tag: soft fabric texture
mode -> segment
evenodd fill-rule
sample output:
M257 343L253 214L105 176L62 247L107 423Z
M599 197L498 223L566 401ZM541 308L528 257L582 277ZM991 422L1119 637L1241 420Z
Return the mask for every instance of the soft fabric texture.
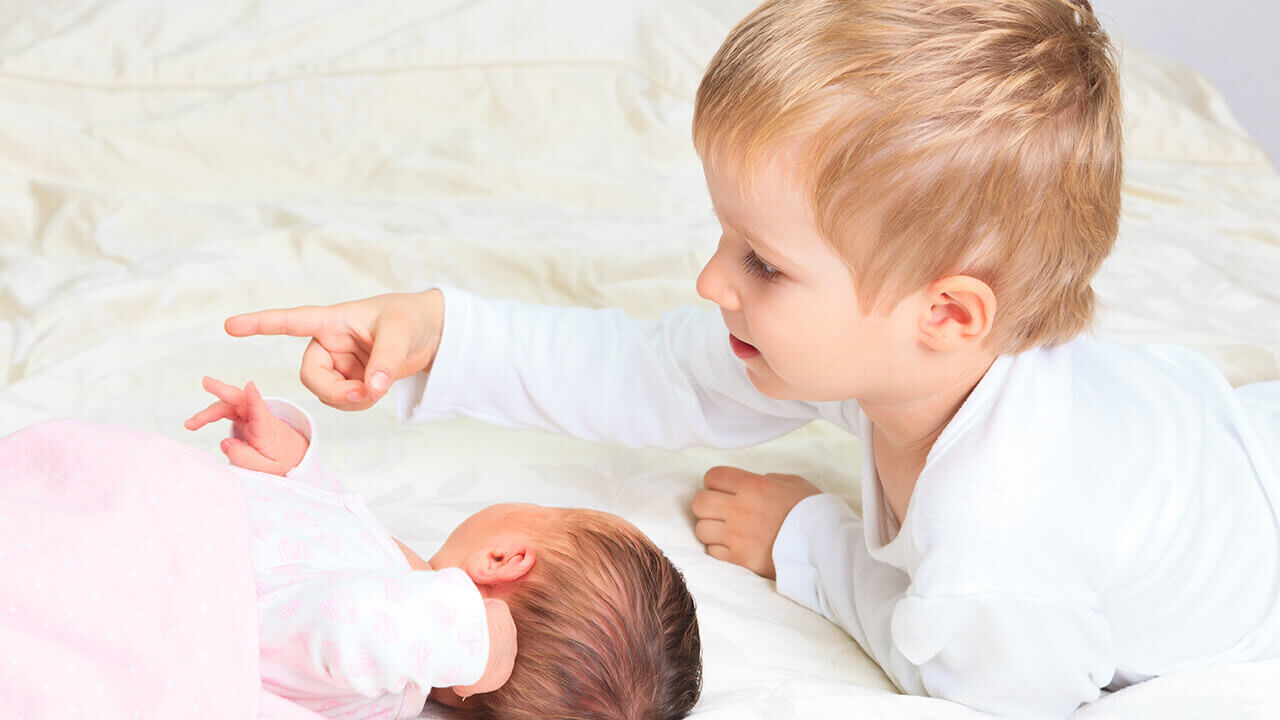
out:
M356 493L345 493L323 468L308 414L288 401L270 398L272 412L292 422L313 440L303 461L284 478L235 467L157 434L125 427L74 420L48 421L0 438L0 531L8 541L0 551L0 638L5 649L0 685L6 713L18 719L88 715L109 720L188 713L194 705L205 718L342 718L378 720L418 717L431 687L473 683L482 675L488 654L487 622L482 597L462 570L416 571Z
M863 520L830 494L807 498L787 517L774 548L779 590L850 630L904 690L959 700L996 714L1022 718L1062 718L1099 696L1099 688L1119 689L1150 677L1221 664L1280 658L1280 478L1276 439L1280 438L1280 381L1231 388L1204 357L1178 346L1158 344L1126 347L1083 337L1053 350L1035 350L998 359L933 445L900 528L877 481L863 484ZM863 476L878 478L870 452L864 454ZM872 427L863 415L859 432L868 446Z
M249 508L248 523L259 604L260 673L266 690L328 717L369 720L419 717L430 688L472 684L482 676L488 655L487 617L480 592L463 571L454 567L438 571L413 570L392 537L370 512L361 494L349 492L325 470L319 441L310 414L290 401L266 397L269 410L301 431L310 443L302 460L283 477L232 467L243 483Z
M1164 343L1126 347L1084 335L1062 346L998 357L935 442L920 475L901 529L886 506L870 447L871 423L854 400L820 403L772 400L753 388L718 313L688 307L669 311L656 322L631 319L621 312L519 304L440 286L445 299L444 330L432 370L401 381L396 390L400 419L413 422L468 417L512 427L538 428L616 444L680 449L694 445L737 447L776 437L812 420L825 419L862 438L865 526L839 496L819 495L802 501L784 523L774 548L778 590L844 627L905 692L949 699L1002 716L1053 720L1136 680L1216 664L1280 658L1280 478L1273 443L1280 433L1280 381L1232 388L1213 365L1194 351Z
M326 303L447 283L493 298L619 310L652 321L671 308L702 305L693 283L720 236L690 137L692 99L703 69L731 26L749 12L756 0L541 0L535 3L245 0L201 4L107 1L0 4L0 415L0 435L40 421L69 416L142 428L216 453L223 429L184 430L181 422L209 402L198 378L207 374L297 400L322 425L326 464L400 540L426 555L467 515L491 503L513 501L596 508L622 514L653 538L684 573L697 602L706 680L697 720L987 718L956 703L902 694L843 629L776 592L773 583L707 556L695 537L688 504L706 469L717 464L802 475L862 511L861 443L830 422L812 423L779 438L740 449L636 449L463 420L414 425L399 423L389 396L367 413L340 413L319 403L297 380L305 339L226 337L224 318L258 308ZM1189 70L1129 46L1122 49L1126 170L1120 239L1097 280L1100 337L1123 342L1174 341L1206 354L1234 385L1280 378L1280 179L1210 84ZM1171 674L1108 694L1076 715L1095 720L1280 717L1280 662L1264 661Z
M74 717L126 720L143 717L255 718L260 700L257 654L257 612L246 506L240 484L224 464L203 452L144 430L78 420L55 420L34 425L0 439L0 696L5 717L36 719ZM280 720L308 717L282 703L272 703Z

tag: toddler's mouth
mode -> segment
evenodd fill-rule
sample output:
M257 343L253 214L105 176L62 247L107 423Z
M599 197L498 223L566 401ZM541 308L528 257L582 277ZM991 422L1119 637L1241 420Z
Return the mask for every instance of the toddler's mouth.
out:
M745 342L739 339L731 333L729 337L731 347L735 355L741 359L746 360L760 355L760 351L752 345Z

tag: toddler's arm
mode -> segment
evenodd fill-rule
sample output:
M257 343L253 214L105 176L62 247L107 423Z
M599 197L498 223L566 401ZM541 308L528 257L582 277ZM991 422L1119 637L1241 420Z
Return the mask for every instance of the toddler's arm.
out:
M779 474L762 475L731 467L717 465L704 474L705 489L697 493L691 505L697 520L694 532L714 558L742 566L775 581L777 591L844 628L878 663L883 655L869 639L866 624L874 627L876 611L882 611L884 604L902 596L910 581L904 572L870 558L863 536L863 523L840 497L824 493L800 476Z
M408 376L397 383L397 412L404 422L421 422L465 416L508 427L532 427L562 432L589 440L608 441L632 447L657 446L674 449L696 445L720 447L746 446L781 435L818 418L823 403L775 400L760 393L749 381L743 365L730 350L727 330L716 313L685 307L665 312L658 322L637 321L616 308L596 310L535 305L502 299L486 299L455 288L440 287L445 299L443 330L431 371Z
M973 547L947 547L924 557L914 582L900 569L870 556L862 522L840 497L821 493L804 499L786 517L772 549L778 591L844 628L905 692L952 700L993 715L1040 720L1066 720L1081 703L1095 701L1112 678L1116 665L1110 630L1088 588L1074 587L1071 577L1063 577L1059 586L1002 588L965 570L952 553L973 554ZM999 568L1009 560L998 552L981 554L980 563ZM913 541L931 545L930 538L912 537Z

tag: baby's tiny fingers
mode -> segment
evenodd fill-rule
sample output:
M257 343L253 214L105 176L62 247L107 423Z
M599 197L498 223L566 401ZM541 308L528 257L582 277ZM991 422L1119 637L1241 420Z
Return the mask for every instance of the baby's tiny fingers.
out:
M205 390L218 397L225 402L236 407L242 406L245 402L244 394L240 389L233 385L228 384L208 376L205 376L202 381L202 386Z
M238 467L264 472L273 473L276 463L262 455L247 443L234 438L227 438L222 441L220 447L231 463Z
M268 420L271 416L270 412L256 385L251 381L245 384L244 394L248 407L250 421L261 420Z
M248 444L265 457L274 460L273 455L277 454L275 447L278 443L278 427L275 423L260 419L253 419L243 425L242 434L244 439ZM268 418L273 417L268 414Z
M186 429L194 431L207 424L222 419L236 419L235 410L229 405L221 401L216 401L184 422Z

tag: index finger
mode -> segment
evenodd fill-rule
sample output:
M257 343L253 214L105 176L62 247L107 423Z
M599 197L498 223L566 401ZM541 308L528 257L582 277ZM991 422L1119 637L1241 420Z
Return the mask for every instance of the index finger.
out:
M326 322L335 318L339 311L332 307L310 306L302 306L288 309L271 309L232 316L225 321L224 329L230 336L241 337L256 335L288 335L298 337L311 337L321 334Z

